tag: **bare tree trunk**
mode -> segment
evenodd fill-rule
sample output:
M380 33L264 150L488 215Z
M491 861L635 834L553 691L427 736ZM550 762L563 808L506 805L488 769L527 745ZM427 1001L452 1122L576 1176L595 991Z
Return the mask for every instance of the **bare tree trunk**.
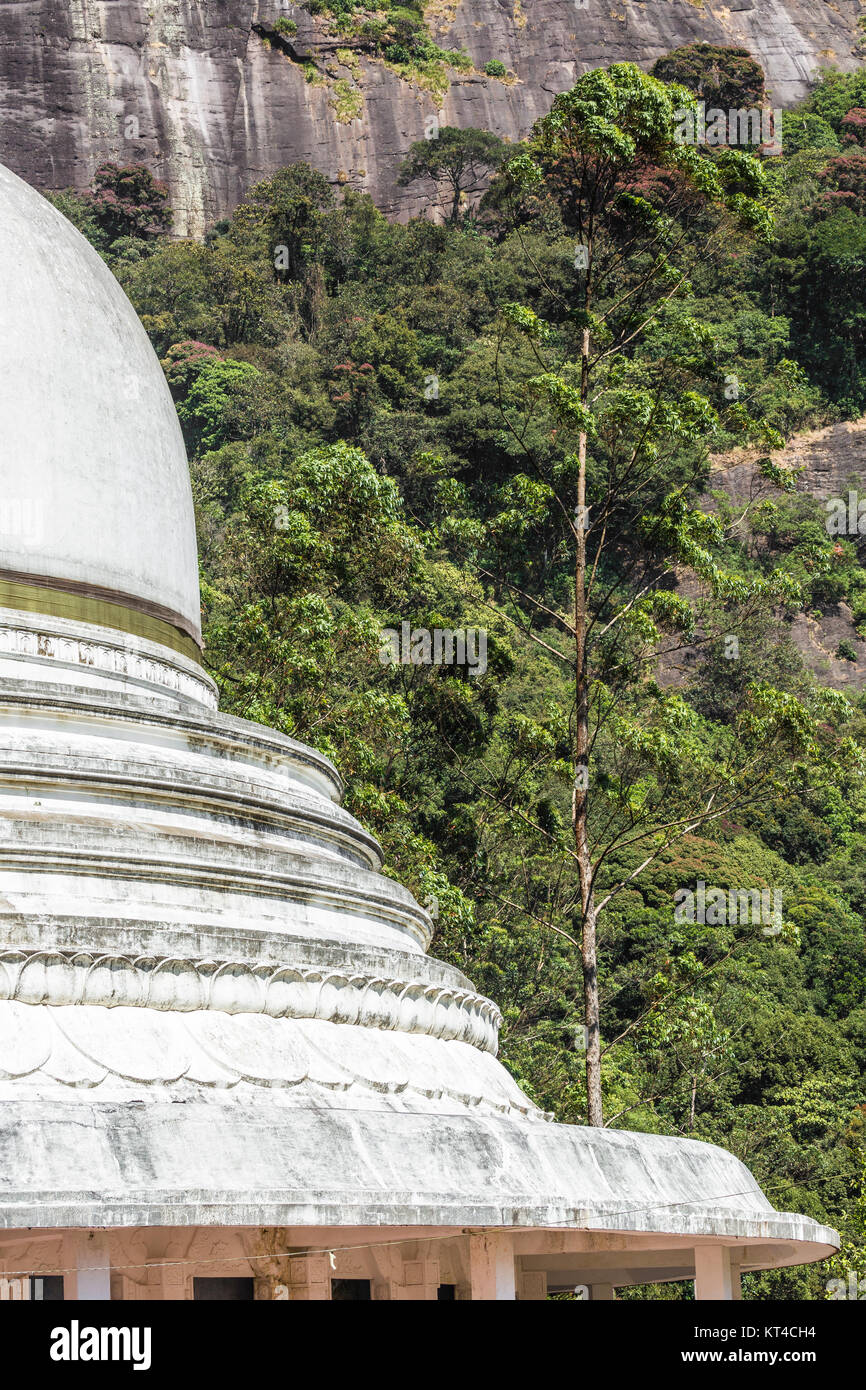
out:
M460 203L462 190L459 176L453 180L452 188L453 192L449 221L454 225L458 223L460 215Z
M586 1084L588 1125L603 1126L596 929L591 857L588 832L589 772L589 686L587 656L586 542L588 521L586 506L586 430L580 431L576 524L575 603L575 659L576 715L573 804L573 824L581 897L582 921L581 947L586 1037ZM583 329L581 353L581 402L586 405L589 393L589 327ZM588 275L584 303L589 301Z

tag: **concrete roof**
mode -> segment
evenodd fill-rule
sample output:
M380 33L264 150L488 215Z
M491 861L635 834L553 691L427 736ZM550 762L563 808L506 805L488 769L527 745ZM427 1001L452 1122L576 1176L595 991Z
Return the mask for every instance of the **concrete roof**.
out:
M0 1225L10 1228L76 1226L215 1225L499 1227L666 1234L678 1237L726 1239L767 1249L767 1265L821 1259L839 1247L837 1233L801 1215L775 1211L744 1164L715 1145L663 1136L509 1120L489 1115L347 1109L335 1106L282 1108L271 1103L227 1107L198 1102L129 1104L86 1101L65 1104L6 1100L0 1109ZM754 1269L763 1264L759 1253L751 1258Z

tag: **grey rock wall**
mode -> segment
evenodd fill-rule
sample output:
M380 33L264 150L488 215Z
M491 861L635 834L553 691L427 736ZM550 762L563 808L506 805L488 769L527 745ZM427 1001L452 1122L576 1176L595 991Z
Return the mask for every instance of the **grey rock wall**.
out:
M793 473L795 490L825 503L829 499L847 499L852 489L860 499L866 494L866 416L795 435L774 460ZM846 602L825 602L820 611L796 613L786 632L807 667L822 685L854 694L866 689L866 642L855 625L853 611ZM713 494L725 494L735 508L744 509L750 501L782 497L772 484L763 479L756 468L757 451L739 450L713 459L708 494L701 501L707 509L714 510ZM680 685L693 672L699 655L697 648L687 647L661 664L658 675L664 686ZM684 572L679 584L681 594L695 599L700 589L694 576ZM849 656L837 655L842 642L848 645ZM857 659L849 659L852 650Z
M309 160L335 183L366 189L387 213L405 215L423 208L418 191L397 189L394 175L401 156L437 111L432 98L378 62L361 57L355 72L336 64L334 40L302 9L283 0L4 0L0 5L0 160L41 190L86 186L103 159L146 162L169 186L179 233L200 235L208 223L231 210L252 183L292 160ZM478 70L454 76L438 118L447 124L484 126L512 139L522 137L555 97L588 68L624 59L650 66L656 57L685 42L702 41L746 45L765 66L776 105L799 99L820 66L856 66L856 20L863 10L859 0L732 0L726 5L674 0L429 0L428 22L441 45L468 50ZM308 84L302 65L278 47L267 45L254 25L270 26L282 14L297 22L296 55L314 60L325 82ZM337 110L336 81L360 88L364 110L356 120ZM517 77L509 83L483 77L482 68L492 57L503 61Z
M856 421L846 421L794 436L775 460L794 473L796 490L824 502L830 499L847 499L851 489L861 498L866 490L866 416ZM798 613L792 621L789 636L806 664L822 685L857 693L866 687L866 640L857 632L848 603L825 603L820 613ZM753 452L743 451L715 462L710 481L712 490L726 493L735 505L756 496L780 496L756 474ZM843 641L856 655L856 660L836 655Z

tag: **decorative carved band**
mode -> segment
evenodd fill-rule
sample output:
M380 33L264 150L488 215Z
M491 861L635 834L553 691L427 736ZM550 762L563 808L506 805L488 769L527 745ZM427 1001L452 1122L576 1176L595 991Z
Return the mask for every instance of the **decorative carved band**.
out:
M118 675L160 686L214 708L217 702L212 685L202 672L200 679L183 668L120 645L47 631L7 625L0 628L0 652L23 658L32 657L52 659L70 665L78 665L113 675ZM0 605L5 603L2 584L0 584ZM151 640L156 640L152 634L141 634ZM161 646L171 645L161 639Z
M57 1087L87 1090L89 1100L204 1100L212 1117L236 1087L245 1100L242 1116L256 1113L246 1107L257 1090L267 1088L266 1116L274 1122L283 1106L320 1110L350 1108L349 1124L360 1110L377 1108L445 1115L467 1108L473 1113L544 1122L552 1117L539 1110L492 1055L458 1041L360 1027L351 1030L317 1018L277 1019L264 1015L230 1015L216 1011L172 1012L141 1008L111 1009L96 1006L36 1007L12 1001L0 1001L0 1092L3 1101L36 1098L57 1102Z
M483 996L451 986L409 982L366 974L296 966L252 965L245 962L111 954L66 950L13 950L0 951L0 999L26 1004L124 1006L179 1012L215 1010L231 1014L261 1014L274 1018L309 1018L461 1041L495 1055L501 1016L495 1004Z

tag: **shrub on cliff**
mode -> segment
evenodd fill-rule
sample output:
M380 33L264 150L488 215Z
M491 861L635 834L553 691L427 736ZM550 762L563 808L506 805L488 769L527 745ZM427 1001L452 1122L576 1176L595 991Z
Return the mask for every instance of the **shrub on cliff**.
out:
M716 46L708 43L696 43L681 47L658 59L652 70L654 76L667 83L677 83L694 92L709 108L716 107L724 109L761 106L765 100L764 71L745 48Z
M136 164L123 166L107 163L98 168L94 177L92 191L85 196L95 220L110 243L122 237L155 238L170 230L173 218L167 202L167 191L164 185L156 181L147 166Z
M866 146L866 108L860 107L854 107L846 115L841 124L842 144L848 146L853 145L861 147Z
M462 129L446 126L440 128L436 138L414 142L401 165L399 180L402 185L424 179L433 186L435 199L447 213L449 221L455 223L459 220L467 195L480 191L508 153L508 144L490 132L470 127Z

